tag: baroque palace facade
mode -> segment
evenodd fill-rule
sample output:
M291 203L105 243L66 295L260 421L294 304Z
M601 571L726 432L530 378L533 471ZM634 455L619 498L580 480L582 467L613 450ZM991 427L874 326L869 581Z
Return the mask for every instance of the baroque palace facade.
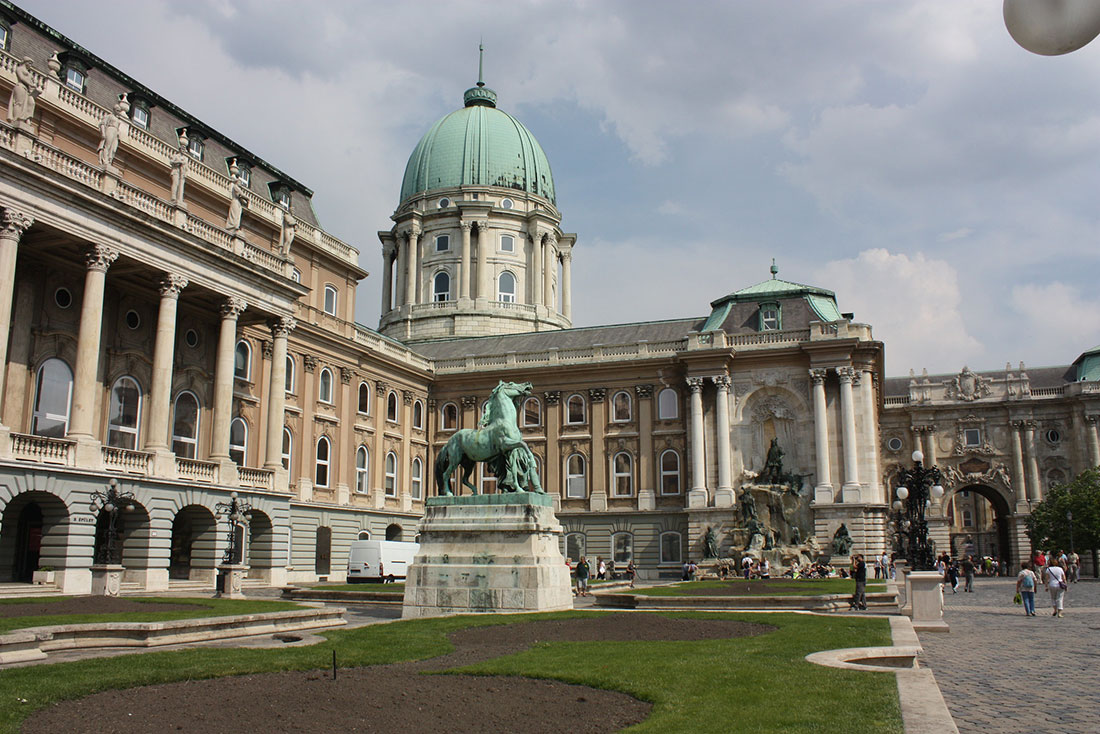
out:
M1100 413L1100 350L1067 367L889 380L883 375L883 346L825 290L772 277L717 299L700 318L572 329L571 266L577 236L563 231L548 159L529 130L496 106L496 94L481 83L466 92L463 107L432 125L409 159L391 229L381 232L383 307L378 330L354 323L359 251L321 229L304 185L11 4L0 5L0 99L9 98L0 141L0 582L26 581L37 567L51 567L62 590L86 593L103 544L105 517L91 497L112 479L133 496L120 516L124 589L210 588L228 541L229 522L218 509L235 495L254 508L240 534L253 585L342 577L349 543L358 538L413 539L430 491L435 453L457 429L475 427L483 402L499 379L531 381L535 389L520 409L520 423L567 534L565 552L636 560L644 577L675 573L683 559L701 556L703 533L714 528L723 554L737 554L738 490L762 470L768 444L777 438L813 509L813 542L824 549L842 522L866 553L886 549L892 472L918 446L947 473L947 497L933 509L939 548L966 542L962 497L987 497L994 511L977 542L1014 559L1029 548L1022 523L1046 487L1100 461L1095 420ZM478 471L476 482L493 492L495 479Z

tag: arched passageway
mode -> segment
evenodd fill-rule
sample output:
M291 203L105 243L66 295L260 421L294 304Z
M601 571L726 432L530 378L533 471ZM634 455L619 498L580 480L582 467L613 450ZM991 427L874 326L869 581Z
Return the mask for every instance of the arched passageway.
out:
M397 524L391 524L386 529L386 540L391 541L401 541L403 532L401 526Z
M0 580L30 583L33 572L41 567L64 568L67 542L69 513L65 503L57 496L46 492L32 491L16 494L3 510L0 522Z
M148 568L150 532L151 528L150 517L145 507L133 500L117 512L116 525L119 534L118 543L108 552L108 530L111 514L101 509L97 515L93 557L94 563L120 564L129 569L141 569Z
M249 567L248 577L253 578L267 578L270 570L275 564L275 535L272 520L266 513L255 509L249 514L247 551L245 561Z
M169 571L169 578L181 580L211 578L217 561L216 554L216 524L214 516L208 508L198 505L188 505L178 511L173 521Z
M949 529L950 547L946 551L956 558L972 555L979 559L986 556L1008 562L1014 569L1021 559L1017 558L1012 542L1012 512L1008 501L998 489L979 484L971 484L957 489L945 497L944 510Z

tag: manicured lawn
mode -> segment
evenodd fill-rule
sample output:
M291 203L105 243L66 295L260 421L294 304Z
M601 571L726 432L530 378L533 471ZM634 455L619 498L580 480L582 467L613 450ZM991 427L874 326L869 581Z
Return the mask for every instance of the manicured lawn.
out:
M320 590L375 592L398 593L403 593L405 588L405 583L359 583L355 584L328 584L305 587Z
M222 616L284 611L302 608L298 604L286 602L200 598L178 598L172 597L150 598L136 598L126 597L128 601L147 603L167 603L193 606L192 610L129 612L102 614L66 614L6 617L0 618L0 634L14 630L32 627L99 622L152 622ZM59 597L38 599L4 600L3 604L24 603L40 603L59 600Z
M646 732L722 732L803 734L842 731L902 734L894 675L824 668L803 661L807 653L823 649L890 644L889 626L885 619L769 614L708 615L701 613L684 616L731 618L776 626L776 631L757 637L702 641L541 643L524 652L472 666L463 672L549 678L625 692L655 704L650 719L629 731ZM309 647L271 649L191 649L0 670L0 733L15 733L29 712L59 700L81 697L97 691L173 681L259 672L326 668L334 648L342 668L430 657L450 651L447 633L468 626L590 616L599 612L566 612L549 615L455 617L417 620L326 632L327 642Z
M758 581L747 581L743 579L697 581L685 582L664 586L624 590L620 593L654 596L674 596L683 595L684 589L692 589L695 596L702 589L726 589L735 584L749 588L743 593L753 596L791 596L804 595L809 596L829 594L850 594L854 592L855 582L850 579L831 578L806 580L772 579L771 583L789 587L794 586L799 587L793 590L772 587L768 584ZM869 581L866 588L867 593L886 591L884 582Z

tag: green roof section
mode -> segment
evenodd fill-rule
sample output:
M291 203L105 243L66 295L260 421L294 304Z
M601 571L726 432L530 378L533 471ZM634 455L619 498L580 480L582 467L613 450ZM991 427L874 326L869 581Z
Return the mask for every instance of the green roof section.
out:
M816 294L808 294L806 298L811 308L821 321L830 322L841 320L843 317L839 311L834 297L828 297Z
M1081 354L1073 364L1076 368L1076 381L1100 381L1100 345Z
M833 322L844 318L837 306L834 292L824 289L792 282L777 278L778 271L774 258L770 270L772 278L733 292L712 302L712 311L701 330L705 331L720 329L728 316L734 304L750 302L761 303L801 297L805 298L812 311L823 322Z
M467 185L499 186L538 195L556 203L553 179L548 159L538 142L522 123L496 107L496 93L480 82L464 94L464 107L447 115L435 123L421 139L410 156L403 179L400 196L402 202L417 194Z

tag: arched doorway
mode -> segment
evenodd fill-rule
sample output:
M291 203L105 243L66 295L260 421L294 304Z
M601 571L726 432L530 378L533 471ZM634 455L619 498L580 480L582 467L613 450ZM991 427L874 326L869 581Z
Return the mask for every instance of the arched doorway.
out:
M30 583L33 572L41 567L63 568L67 545L68 511L63 501L56 496L45 492L33 491L16 494L4 509L0 526L0 580Z
M217 529L214 516L208 508L198 505L188 505L178 511L173 521L169 570L169 579L185 580L192 579L201 580L212 579L217 560L215 554Z
M987 556L1008 562L1012 568L1018 563L1011 533L1013 522L1009 501L996 489L982 484L970 484L951 491L944 499L944 514L949 535L949 548L945 549L956 559L972 554L977 560Z
M392 524L386 527L386 540L391 541L402 541L402 529L400 525L396 524Z
M270 576L270 569L274 566L275 546L275 536L272 521L266 513L254 509L249 516L247 552L245 561L249 567L248 577L268 580Z
M331 572L331 541L332 533L331 528L322 526L317 529L315 548L315 572L319 577L328 576Z

